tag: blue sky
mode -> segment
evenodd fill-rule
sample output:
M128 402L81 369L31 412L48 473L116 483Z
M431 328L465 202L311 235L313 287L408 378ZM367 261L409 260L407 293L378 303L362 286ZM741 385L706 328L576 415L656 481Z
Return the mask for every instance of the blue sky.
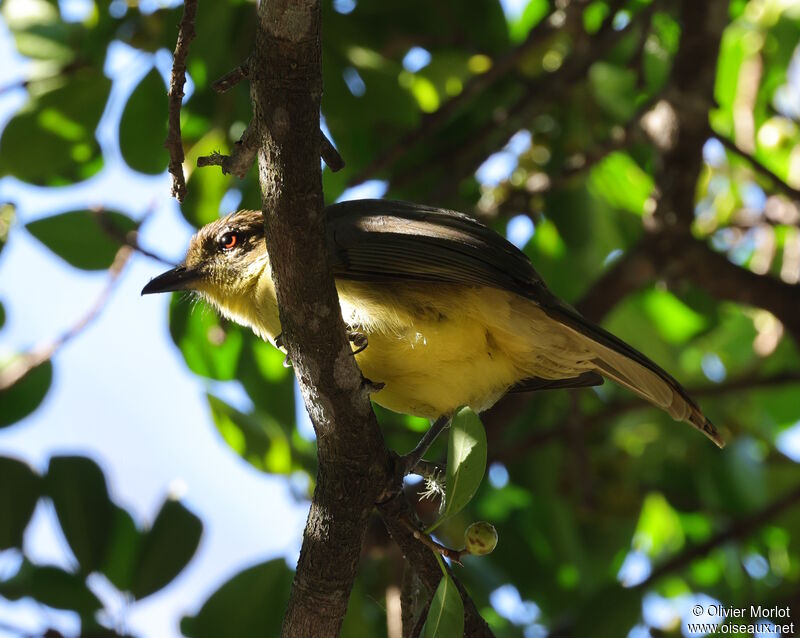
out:
M162 592L132 606L125 616L132 631L151 636L177 636L180 615L195 611L220 583L246 566L277 555L295 562L308 505L294 500L284 479L259 473L244 462L218 437L205 403L206 383L189 373L167 330L167 296L140 297L141 286L164 267L137 254L130 262L101 317L54 357L54 384L43 405L27 419L0 432L0 454L17 456L42 469L53 453L83 453L95 458L105 470L113 497L143 522L151 520L165 495L178 493L203 520L206 528L198 554L182 576ZM94 205L121 210L139 218L151 207L155 210L141 234L141 242L177 262L192 233L170 196L167 176L147 177L130 172L122 163L115 141L116 126L126 97L152 63L151 58L120 49L106 69L115 80L109 107L97 132L108 163L99 175L79 185L56 189L33 188L6 177L0 180L0 200L18 203L18 221L0 258L0 296L8 317L0 336L0 357L52 339L83 315L104 286L107 274L80 272L61 261L23 230L20 225L44 215ZM26 552L37 561L65 565L74 560L54 523L52 508L41 507L26 535ZM0 618L15 626L36 628L42 610L27 601L11 604L0 601ZM14 54L10 36L0 22L0 58L17 62L0 68L0 86L7 86L26 72ZM0 126L26 101L25 91L17 90L0 95ZM69 631L75 624L68 614L48 614L49 620ZM214 384L213 389L237 401L239 392L234 384ZM0 572L11 569L16 558L8 552L0 556ZM108 596L109 588L96 580L93 584L100 596ZM119 607L120 601L110 601L110 608Z

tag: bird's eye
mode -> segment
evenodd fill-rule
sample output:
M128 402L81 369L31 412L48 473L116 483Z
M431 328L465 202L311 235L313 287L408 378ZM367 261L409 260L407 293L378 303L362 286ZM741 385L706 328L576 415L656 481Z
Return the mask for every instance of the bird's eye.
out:
M218 244L221 249L225 251L231 250L238 245L239 241L239 237L237 233L229 231L221 235L218 240Z

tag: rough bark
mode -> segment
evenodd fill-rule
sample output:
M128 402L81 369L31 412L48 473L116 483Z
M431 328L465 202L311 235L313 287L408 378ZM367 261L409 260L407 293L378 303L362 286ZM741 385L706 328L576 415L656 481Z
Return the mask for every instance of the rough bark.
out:
M320 53L320 9L318 0L270 0L259 3L257 33L251 68L251 91L259 144L258 159L267 241L279 303L283 334L318 441L319 472L282 633L286 636L337 636L344 616L357 567L368 516L381 491L389 484L391 463L347 340L326 251L323 216L319 127L321 84Z

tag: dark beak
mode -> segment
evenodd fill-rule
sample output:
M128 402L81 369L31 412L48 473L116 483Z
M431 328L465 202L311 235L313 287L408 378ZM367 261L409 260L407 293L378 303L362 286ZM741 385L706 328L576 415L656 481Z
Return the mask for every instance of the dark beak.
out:
M165 272L151 280L141 291L142 295L168 292L184 290L190 288L192 283L200 279L201 274L198 268L188 268L182 264L170 270Z

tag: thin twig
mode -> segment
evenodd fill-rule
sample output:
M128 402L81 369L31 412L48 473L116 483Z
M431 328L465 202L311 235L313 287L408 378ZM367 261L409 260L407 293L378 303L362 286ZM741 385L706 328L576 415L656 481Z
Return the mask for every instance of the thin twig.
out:
M249 59L224 75L214 82L211 87L216 93L223 93L227 91L249 76Z
M235 145L230 156L215 152L208 156L200 156L197 160L197 167L220 166L224 174L232 174L241 179L245 177L255 161L258 150L259 141L252 121L244 131L240 139Z
M211 86L216 93L224 93L248 77L250 73L250 63L249 59L215 81ZM320 155L331 171L336 172L344 168L345 163L338 151L322 130L320 130L321 142ZM239 173L230 169L234 163L238 166L238 160L229 159L226 164L226 156L216 153L199 159L198 166L220 165L224 172L231 172L240 177ZM242 169L247 155L241 157ZM249 165L245 170L249 170Z
M463 106L474 96L484 91L516 66L519 61L534 46L539 44L544 36L553 32L558 28L553 25L552 13L540 21L529 33L525 42L493 61L491 67L485 73L473 76L465 85L460 94L447 101L435 112L424 117L418 127L408 133L396 143L362 169L348 181L348 186L354 186L367 180L405 155L408 150L440 128Z
M0 390L5 390L11 387L33 369L51 359L58 350L68 342L77 336L91 323L97 318L106 305L133 251L130 246L123 246L117 252L110 268L108 281L100 294L86 313L62 335L52 341L46 342L36 346L13 361L0 372Z
M332 172L337 172L345 167L345 162L333 144L322 131L320 131L321 141L321 157Z
M183 15L180 24L174 54L170 83L168 113L168 134L164 145L170 154L169 171L172 176L172 195L181 203L185 197L186 193L186 183L183 171L184 152L181 133L180 114L184 91L186 68L186 60L191 40L195 37L195 24L197 0L185 0Z
M758 173L767 178L782 192L789 197L796 200L800 200L800 191L790 185L752 155L741 149L736 145L734 141L724 136L717 135L717 139L721 142L724 147L746 160L753 168Z
M465 553L469 553L465 549L459 550L455 550L441 544L436 541L429 535L415 526L409 519L402 519L402 522L418 541L433 551L461 565L461 559Z
M495 109L491 118L472 131L468 144L460 141L444 146L427 160L394 175L391 181L392 187L401 189L425 176L436 165L449 166L448 178L438 183L436 191L430 194L430 199L437 201L447 199L457 188L464 176L472 174L488 155L503 147L515 132L523 128L532 115L542 109L544 104L560 103L562 94L573 88L586 74L594 63L602 59L615 44L639 24L638 15L620 30L614 30L604 25L593 37L581 30L576 37L581 39L573 46L573 51L558 70L529 78L524 84L526 90L514 103L503 109ZM568 16L567 20L581 28L580 13L576 16Z
M705 556L713 549L729 541L739 539L754 531L784 511L800 503L800 486L799 486L755 513L737 520L725 530L713 536L706 541L688 548L684 551L656 567L645 580L636 585L636 589L644 589L665 575L678 570L690 564L693 560Z
M128 246L137 252L145 256L169 266L175 266L173 262L141 246L138 240L138 229L127 232L123 231L115 225L107 214L104 208L93 208L92 211L101 229L110 237L124 246ZM153 210L151 208L143 217L139 224L139 228L144 223Z

